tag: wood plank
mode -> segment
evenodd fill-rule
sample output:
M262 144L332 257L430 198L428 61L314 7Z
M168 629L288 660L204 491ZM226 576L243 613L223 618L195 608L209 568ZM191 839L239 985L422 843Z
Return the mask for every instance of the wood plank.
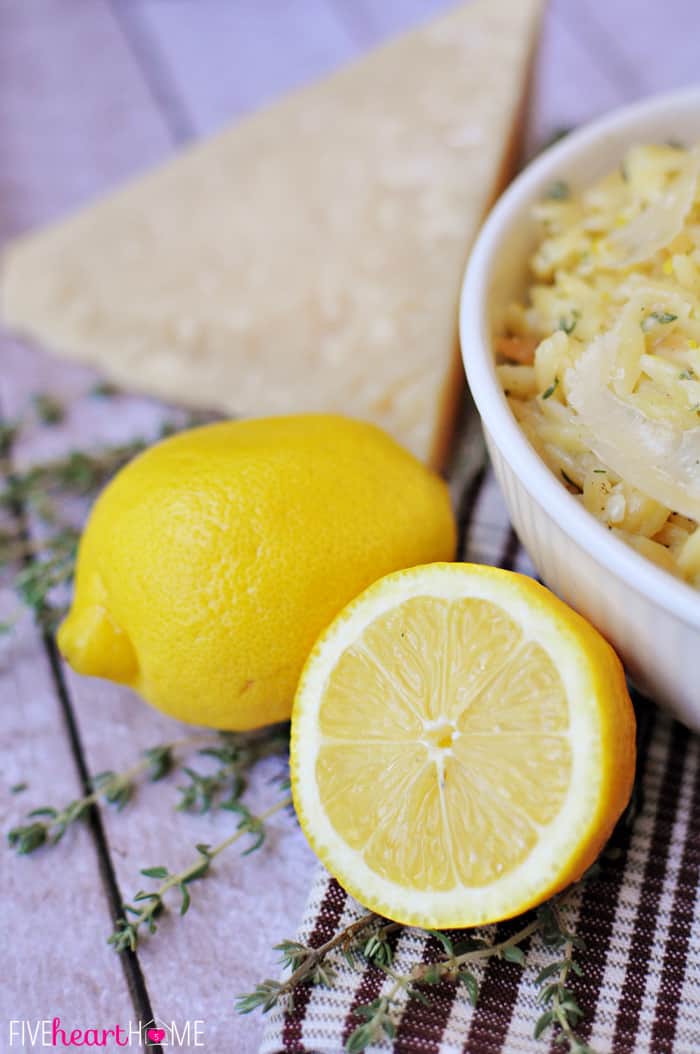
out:
M135 51L139 53L166 115L179 106L184 107L198 135L207 134L238 115L247 112L304 83L318 78L357 53L358 48L327 0L305 0L304 6L276 0L261 4L256 0L237 0L237 4L223 4L215 0L173 4L167 0L153 0L120 7L120 18Z
M669 0L665 4L640 6L632 0L604 3L599 0L549 0L538 62L526 145L528 157L557 130L581 124L613 108L650 94L680 88L697 82L697 51L695 37L687 28L694 24L697 9L692 0Z
M257 1016L239 1019L232 1015L233 997L276 969L271 944L293 933L306 895L314 860L292 818L280 815L271 823L270 847L245 861L223 857L214 877L194 892L191 913L181 924L165 918L161 938L145 944L142 957L156 1017L161 1021L202 1019L208 1049L226 1049L233 1033L241 1053L256 1049L263 1024ZM44 178L33 184L19 221L24 225L75 204L125 174L93 166L88 175L55 183L48 179L54 149L63 169L92 164L77 145L86 116L83 107L72 102L76 94L90 96L96 109L107 109L123 98L138 98L130 118L134 123L130 140L125 128L122 145L131 169L168 151L166 124L155 109L145 80L133 65L133 51L124 48L118 25L106 8L100 34L101 63L75 73L80 79L79 93L63 51L70 42L20 27L31 41L33 61L41 66L43 49L51 50L58 73L55 89L64 92L59 121L43 121L46 96L17 94L12 113L14 123L43 129L40 157ZM70 405L67 419L59 428L38 430L26 436L16 449L19 466L81 446L155 432L164 410L145 400L121 398L107 413L106 404L86 396L94 381L93 375L8 339L2 346L2 374L6 381L6 403L9 414L17 414L36 391L49 390ZM119 884L126 898L144 883L139 867L165 862L174 867L190 858L196 841L215 842L235 826L235 817L193 818L174 811L175 788L151 787L131 813L104 812L104 823ZM176 725L147 707L127 690L67 675L80 736L92 772L129 764L141 748L178 734ZM26 172L38 163L28 132L10 158L9 170L16 185L23 185ZM104 939L111 928L103 913L87 912L84 927L86 943L105 953ZM275 790L266 784L275 763L271 762L256 775L251 800L254 806L274 800ZM70 995L72 974L78 969L65 947L55 975ZM6 234L16 228L18 211L14 208L3 228ZM63 849L45 855L54 874ZM26 946L18 941L17 963L26 962ZM117 957L110 951L109 968L120 972ZM95 875L90 880L96 898L102 895ZM74 144L74 152L66 154L65 143Z
M373 0L329 0L337 14L347 27L355 43L364 49L375 46L387 39L441 14L456 6L455 0L385 0L381 3L377 3Z
M38 4L18 4L13 0L0 0L0 130L3 160L0 169L0 240L83 203L86 199L168 155L174 146L154 106L129 46L120 33L107 0L74 0L68 5L59 0L43 0Z
M3 2L0 8L3 30L0 40L0 122L3 162L0 172L0 234L2 238L75 205L110 173L116 181L133 172L134 149L127 149L127 140L137 138L142 159L150 162L165 153L169 142L159 123L129 131L130 112L140 113L144 97L141 82L132 80L135 90L107 99L89 91L88 84L66 74L73 69L79 79L86 54L108 54L110 38L117 46L120 67L130 56L115 35L111 15L104 6L78 0L69 11L52 0L30 7ZM8 1017L32 1018L57 1014L77 1027L103 1027L136 1019L122 966L101 938L110 927L108 899L111 877L108 857L101 856L106 881L101 880L96 852L101 846L99 827L72 830L59 848L5 865L2 931L12 952L5 954L2 990ZM3 767L30 770L30 791L12 803L12 821L19 819L18 812L47 802L60 805L81 794L75 760L67 735L60 702L41 641L26 621L8 646L13 662L3 674L12 703L2 746ZM23 376L25 387L45 387L42 372L29 367L29 359L8 341L1 344L0 397L4 414L14 415L25 396L16 379ZM131 961L130 982L142 984L137 964ZM69 112L73 122L67 135L62 121ZM113 133L94 142L97 128Z
M582 41L579 32L580 18L572 3L563 4L554 0L547 8L536 63L529 117L524 146L525 156L530 157L557 132L563 129L575 127L627 101L627 97L608 67L601 69L593 53Z
M613 3L603 3L599 0L555 0L562 19L577 37L581 46L608 76L617 83L621 95L629 100L653 93L672 90L697 83L697 40L698 8L694 0L667 0L663 3L641 5L633 0L617 0Z
M237 1017L232 1007L236 996L279 971L272 945L295 934L316 863L293 817L284 812L269 820L267 844L252 856L242 857L236 846L217 860L211 878L191 887L192 905L185 919L177 918L178 897L174 898L175 913L163 917L155 938L145 938L138 951L156 1014L162 1021L202 1019L206 1050L234 1050L243 1054L257 1050L263 1025L259 1015ZM127 897L149 882L138 873L142 867L165 864L173 871L195 860L194 846L202 841L213 845L235 830L237 818L229 813L200 817L176 812L178 777L163 785L145 787L131 813L107 817L106 824L120 884ZM192 731L153 711L129 692L112 685L102 685L69 673L69 683L91 764L96 767L128 765L137 749ZM271 781L284 770L280 759L270 759L257 767L246 799L252 809L259 812L284 796ZM193 767L206 771L206 762L195 759Z
M3 1045L9 1041L9 1023L60 1017L69 1032L71 1028L108 1027L120 1022L125 1028L135 1015L119 960L99 937L110 929L109 911L99 873L95 847L88 828L81 824L67 832L62 845L52 850L39 850L34 855L10 859L10 850L3 846L2 882L3 892L0 902L0 932L3 936L2 983L0 987L0 1018L3 1023ZM0 814L3 840L9 827L24 823L27 811L49 804L64 805L82 794L48 663L30 616L25 612L12 635L0 641L0 696L4 708L0 761ZM18 602L9 589L0 590L1 618L15 617ZM26 781L27 790L14 795L9 788ZM16 1041L15 1049L30 1049L29 1041L25 1046Z
M233 997L276 971L273 943L294 935L316 862L293 818L283 813L270 821L270 843L256 855L241 859L236 848L220 859L214 876L192 891L193 903L187 918L181 921L166 916L155 939L147 939L139 952L155 1014L163 1022L203 1019L206 1042L214 1049L224 1049L234 1034L241 1054L257 1049L262 1026L259 1016L236 1018L231 1011ZM8 400L13 412L25 405L35 391L49 390L70 408L65 422L56 428L37 430L17 446L17 463L22 466L80 447L127 440L136 434L153 434L167 412L150 401L125 397L110 405L87 395L96 379L89 371L50 358L19 343L7 341L3 356L4 376L14 378ZM233 830L237 820L229 814L196 818L175 811L177 779L167 785L147 786L129 810L118 814L106 808L103 818L117 879L126 899L146 883L139 873L141 868L165 863L173 870L191 860L196 842L216 843ZM92 773L131 765L142 749L187 734L189 729L146 706L135 694L119 686L77 676L66 668L65 674L84 749ZM279 761L271 759L256 770L249 799L251 807L261 811L282 796L268 781L281 770ZM85 927L100 949L110 928L103 915L86 916Z

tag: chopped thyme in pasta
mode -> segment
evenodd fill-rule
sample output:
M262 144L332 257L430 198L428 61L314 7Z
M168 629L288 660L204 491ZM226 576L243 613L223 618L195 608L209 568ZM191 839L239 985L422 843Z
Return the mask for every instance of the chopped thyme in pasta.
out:
M495 343L499 376L514 414L533 446L561 482L590 512L628 544L670 572L700 589L700 191L700 147L687 150L663 144L630 148L618 168L582 192L563 182L534 208L544 233L530 261L531 281L525 302L511 304Z

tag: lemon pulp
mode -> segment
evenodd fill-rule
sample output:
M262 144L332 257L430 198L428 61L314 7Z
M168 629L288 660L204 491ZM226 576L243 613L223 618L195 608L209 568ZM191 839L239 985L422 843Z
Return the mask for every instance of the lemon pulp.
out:
M304 668L294 703L290 760L294 801L299 821L314 851L339 882L365 906L399 922L433 928L473 926L520 914L577 879L597 857L629 797L635 765L634 716L619 659L597 631L545 588L529 578L494 568L467 564L431 564L387 575L349 604L319 638Z
M524 639L523 631L503 609L492 602L471 598L452 600L424 596L411 599L373 621L359 640L343 654L328 680L320 712L321 743L315 768L320 795L331 823L375 873L421 890L483 885L514 869L535 845L540 827L549 823L562 807L569 785L572 765L567 700L560 674L542 647Z

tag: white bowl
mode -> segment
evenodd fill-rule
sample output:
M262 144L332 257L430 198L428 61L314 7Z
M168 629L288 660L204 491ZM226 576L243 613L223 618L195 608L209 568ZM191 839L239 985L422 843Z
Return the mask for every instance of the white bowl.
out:
M474 247L465 275L460 304L460 342L469 385L480 413L492 462L516 531L545 583L588 619L605 635L622 657L633 680L654 699L663 704L690 727L700 731L700 593L664 571L619 540L584 509L549 470L526 439L510 411L495 372L492 337L507 304L525 291L528 259L538 235L531 208L553 182L560 179L582 188L618 165L626 149L636 144L674 139L690 144L700 142L700 88L654 98L620 110L575 132L534 161L504 193L489 216Z

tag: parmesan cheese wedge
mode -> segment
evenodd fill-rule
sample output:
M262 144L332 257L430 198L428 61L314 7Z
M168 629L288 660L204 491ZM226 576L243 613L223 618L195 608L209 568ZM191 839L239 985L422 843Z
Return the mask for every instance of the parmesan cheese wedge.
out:
M97 367L119 384L177 402L245 415L333 409L376 422L433 467L444 462L461 385L457 346L457 301L462 272L477 226L512 166L529 66L539 20L540 0L475 0L381 48L324 81L284 98L65 220L12 242L5 252L1 291L5 323L55 352Z

